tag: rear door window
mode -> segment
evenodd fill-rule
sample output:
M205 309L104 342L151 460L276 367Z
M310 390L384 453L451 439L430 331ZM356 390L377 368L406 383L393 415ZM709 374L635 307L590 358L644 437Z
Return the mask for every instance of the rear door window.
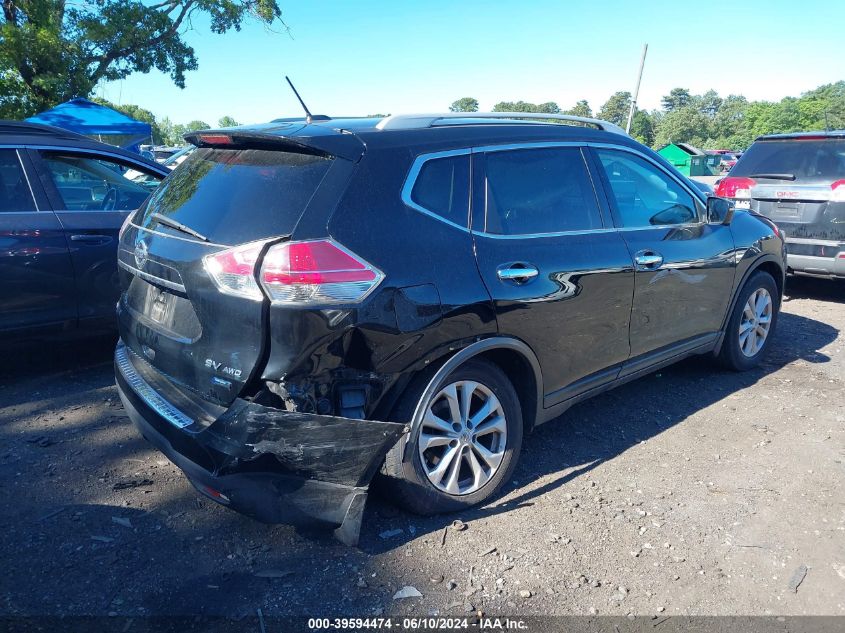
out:
M730 172L730 176L752 177L761 175L774 176L783 175L782 180L813 182L815 181L828 183L845 178L845 139L790 139L792 140L757 141L743 155Z
M137 209L155 188L162 177L151 173L141 172L131 169L128 165L111 160L105 157L44 151L41 155L61 200L63 210L78 211L125 211Z
M22 212L35 211L36 208L20 162L16 150L12 149L1 149L0 154L0 212Z
M142 226L164 231L171 231L150 216L154 213L164 215L185 225L209 238L212 242L235 244L291 233L305 208L326 175L333 159L302 153L256 149L231 149L199 148L179 165L152 195L140 221Z
M576 147L556 148L524 149L489 152L486 157L486 232L503 235L532 235L596 229L603 225L593 186L581 150Z
M469 195L469 154L429 159L423 164L414 184L410 199L422 208L432 212L462 227L468 226Z

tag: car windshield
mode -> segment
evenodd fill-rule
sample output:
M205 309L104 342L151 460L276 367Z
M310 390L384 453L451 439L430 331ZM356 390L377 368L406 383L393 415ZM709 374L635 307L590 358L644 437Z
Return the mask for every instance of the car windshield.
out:
M845 178L845 139L836 138L807 140L806 139L762 140L754 143L732 169L731 176L752 177L757 174L786 174L794 176L796 181L813 181L830 182Z

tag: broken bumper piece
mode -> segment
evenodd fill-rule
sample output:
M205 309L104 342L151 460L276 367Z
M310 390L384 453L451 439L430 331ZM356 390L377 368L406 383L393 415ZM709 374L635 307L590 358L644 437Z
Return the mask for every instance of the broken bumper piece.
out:
M184 407L177 407L168 396L168 380L120 343L115 354L116 380L121 399L129 416L145 438L180 468L199 491L216 502L263 522L334 527L336 536L345 544L357 544L369 484L388 451L406 430L402 424L282 411L238 399L215 419L197 413L188 402L175 398Z

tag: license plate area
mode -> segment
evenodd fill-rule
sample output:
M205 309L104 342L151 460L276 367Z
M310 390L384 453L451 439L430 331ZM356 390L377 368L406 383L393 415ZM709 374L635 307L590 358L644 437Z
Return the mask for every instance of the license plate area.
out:
M778 202L775 207L774 214L777 220L797 220L799 217L799 205L795 202Z
M190 342L198 339L202 332L201 328L190 300L135 276L126 292L126 303L135 319L144 325L171 338L179 339L185 342Z
M167 326L172 325L173 321L173 305L172 296L167 291L158 289L152 286L148 294L146 312L151 320Z

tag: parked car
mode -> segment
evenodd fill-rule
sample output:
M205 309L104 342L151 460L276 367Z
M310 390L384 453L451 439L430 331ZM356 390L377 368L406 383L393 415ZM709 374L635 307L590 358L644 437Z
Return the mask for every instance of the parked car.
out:
M369 482L377 472L394 501L420 514L454 511L488 500L513 473L524 434L579 401L692 354L714 355L737 371L757 366L771 343L784 282L784 245L769 222L702 193L666 161L610 123L561 115L452 114L347 120L284 120L258 127L196 132L188 139L199 147L125 224L118 252L124 291L117 307L121 340L115 354L117 383L125 408L143 435L180 467L203 495L268 523L318 521L338 528L341 540L355 542ZM575 120L595 128L525 122L520 117Z
M114 307L120 293L116 263L118 231L130 210L136 210L169 171L135 154L57 128L36 124L0 121L0 331L6 341L29 335L94 331L104 327L115 328ZM129 170L135 170L135 181L124 177Z
M181 148L161 163L166 167L171 170L183 162L196 148L194 145L188 145Z
M845 278L845 131L830 131L771 135L759 137L737 163L728 176L718 183L716 194L735 200L736 205L766 216L775 222L786 241L789 271L796 274L836 278Z
M727 152L720 154L720 169L721 173L728 173L735 165L738 161L742 154Z

